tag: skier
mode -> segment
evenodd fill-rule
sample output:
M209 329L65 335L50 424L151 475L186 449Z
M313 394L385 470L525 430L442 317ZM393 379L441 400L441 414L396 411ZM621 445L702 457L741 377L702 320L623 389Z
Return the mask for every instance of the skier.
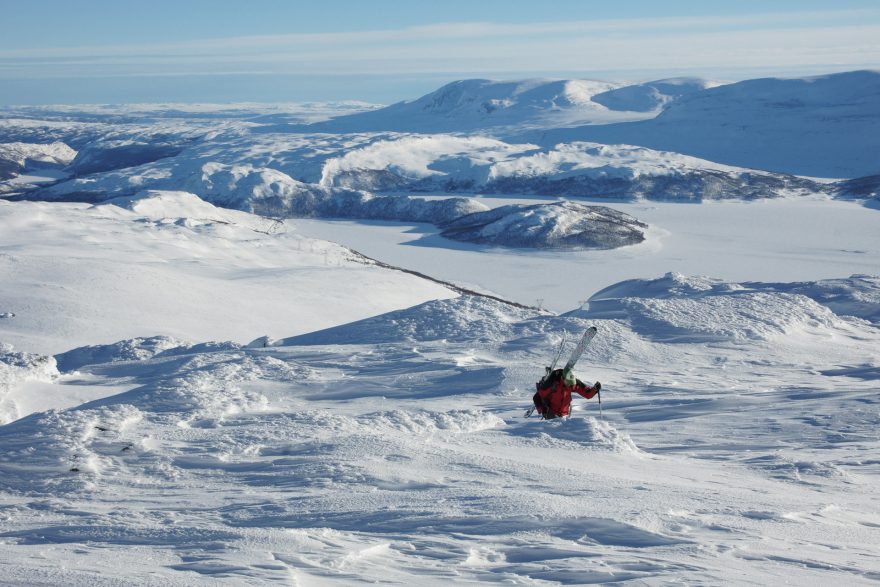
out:
M556 369L551 371L536 384L537 391L533 397L536 411L541 414L544 419L551 419L570 415L570 407L573 391L587 399L592 398L601 391L601 383L597 381L593 386L588 386L581 381L577 379L572 369Z

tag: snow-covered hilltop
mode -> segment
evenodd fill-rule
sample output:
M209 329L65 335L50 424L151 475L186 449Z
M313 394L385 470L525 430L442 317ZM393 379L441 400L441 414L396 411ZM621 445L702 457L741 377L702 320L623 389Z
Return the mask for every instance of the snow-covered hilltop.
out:
M645 240L647 225L624 213L602 206L592 206L571 202L559 202L551 204L502 206L488 211L472 213L444 224L441 235L452 239L483 244L521 248L593 249L609 249L641 243Z
M538 141L545 145L581 140L639 145L651 148L682 153L732 165L817 177L843 178L876 175L880 172L880 71L859 71L800 79L763 79L749 80L694 92L673 101L656 118L640 122L553 130L541 135L527 134L521 139Z
M471 79L454 82L415 100L400 102L385 108L336 118L300 129L305 131L343 133L390 131L426 133L463 132L495 133L510 129L563 127L581 124L599 124L647 118L645 114L616 109L591 99L617 88L616 84L590 80L549 80L539 79L505 82L480 79Z

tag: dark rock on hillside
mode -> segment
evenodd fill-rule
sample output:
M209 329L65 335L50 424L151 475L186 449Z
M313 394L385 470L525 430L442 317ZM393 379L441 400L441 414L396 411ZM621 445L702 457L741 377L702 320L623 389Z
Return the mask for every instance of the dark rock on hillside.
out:
M482 244L522 248L587 249L610 249L639 243L645 240L644 231L648 226L627 214L604 206L595 206L565 201L548 204L503 206L492 210L467 215L443 226L442 236L457 240Z

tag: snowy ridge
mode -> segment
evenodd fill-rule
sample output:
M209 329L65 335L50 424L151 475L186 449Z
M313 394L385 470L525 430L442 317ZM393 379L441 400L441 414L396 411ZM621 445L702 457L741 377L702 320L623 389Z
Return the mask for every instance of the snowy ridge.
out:
M528 144L512 145L490 138L434 135L381 139L337 157L324 155L319 184L300 181L272 167L258 167L246 162L230 164L207 160L198 150L154 163L68 180L30 194L29 198L51 200L96 202L115 197L130 196L144 189L189 191L217 205L277 216L339 216L410 220L405 215L398 218L371 210L381 199L362 209L358 200L374 199L368 192L467 192L541 194L575 197L693 201L724 199L749 199L832 193L832 187L802 178L726 166L686 156L625 145L603 145L592 143L561 144L546 150ZM433 221L423 215L414 214L421 221Z
M560 195L574 197L675 200L693 201L723 199L751 199L827 192L826 186L801 178L726 166L687 156L626 145L605 145L583 142L556 145L551 148L540 149L533 145L509 145L495 139L421 136L379 142L350 151L340 158L329 159L324 165L322 185L371 190L455 191Z
M464 340L483 341L495 340L510 331L514 322L538 314L533 310L523 309L482 297L462 296L449 300L431 301L416 307L398 311L346 325L304 335L275 341L274 346L317 345L353 343L364 343L377 340L390 342L447 340L460 341Z
M144 169L141 174L110 172L98 181L93 177L75 180L40 190L38 197L50 200L100 202L113 201L126 202L130 199L163 193L193 194L215 206L256 213L264 216L285 218L296 217L355 218L442 223L473 212L487 210L483 204L462 198L432 201L404 196L374 196L366 192L321 186L297 181L276 170L245 165L227 165L212 161L192 170L176 166L164 169Z
M880 317L880 282L877 277L858 275L845 279L823 280L812 282L783 284L748 282L740 284L702 277L691 277L668 272L664 277L653 280L634 280L617 284L594 294L589 301L589 315L609 316L637 314L648 320L664 315L670 327L678 320L686 321L691 329L700 330L699 321L704 320L727 325L729 335L745 338L763 338L786 333L796 324L829 327L836 324L837 316L852 316L877 324Z
M560 248L612 248L642 242L645 225L627 215L610 209L565 203L526 207L505 207L490 212L486 205L473 199L451 198L432 200L399 195L375 196L367 192L301 183L275 170L207 163L202 167L200 175L192 174L179 182L161 177L147 185L174 185L181 183L213 204L275 218L304 217L370 219L433 223L444 227L443 235L458 240L513 247ZM200 211L193 193L152 189L140 192L133 197L119 196L107 201L138 211L160 209L159 201L189 199L186 211L193 218L212 218L211 211ZM140 177L121 176L116 193L124 193L143 183ZM107 191L90 189L89 195L79 193L85 199L107 197ZM44 194L56 194L56 188L46 188ZM89 185L90 180L81 180L82 185ZM212 214L216 218L223 214Z
M378 110L344 116L322 123L287 129L303 132L324 132L347 133L387 131L427 133L477 131L484 133L498 132L510 128L548 128L581 124L596 124L646 118L645 114L611 109L593 100L593 96L607 92L619 86L612 83L588 80L552 80L540 79L513 81L496 81L481 79L471 79L453 82L415 100L401 102Z
M130 339L106 345L93 345L77 348L54 356L59 370L63 372L75 370L88 365L126 361L141 361L155 357L161 357L239 349L241 345L231 342L212 342L195 344L183 342L167 336L154 336L156 337Z
M690 94L673 103L654 119L632 123L580 127L576 129L552 129L543 134L527 133L517 139L551 146L562 142L585 141L633 144L660 150L677 152L732 165L814 177L849 178L880 174L880 164L875 155L880 147L880 101L876 98L880 87L880 71L857 71L800 79L755 79L721 86Z

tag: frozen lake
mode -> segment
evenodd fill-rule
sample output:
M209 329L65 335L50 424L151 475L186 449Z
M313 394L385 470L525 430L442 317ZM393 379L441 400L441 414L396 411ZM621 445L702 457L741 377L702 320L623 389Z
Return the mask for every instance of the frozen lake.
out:
M716 202L693 204L648 202L608 204L650 225L648 239L642 244L609 251L560 252L505 249L459 243L438 236L439 230L434 225L352 221L296 220L287 221L302 235L334 241L382 261L527 304L538 304L555 311L571 310L602 288L627 279L656 277L668 272L710 276L732 281L794 281L844 277L859 273L877 274L880 270L880 212L855 203L814 199L788 199L751 202ZM480 199L489 206L546 201L484 197Z

